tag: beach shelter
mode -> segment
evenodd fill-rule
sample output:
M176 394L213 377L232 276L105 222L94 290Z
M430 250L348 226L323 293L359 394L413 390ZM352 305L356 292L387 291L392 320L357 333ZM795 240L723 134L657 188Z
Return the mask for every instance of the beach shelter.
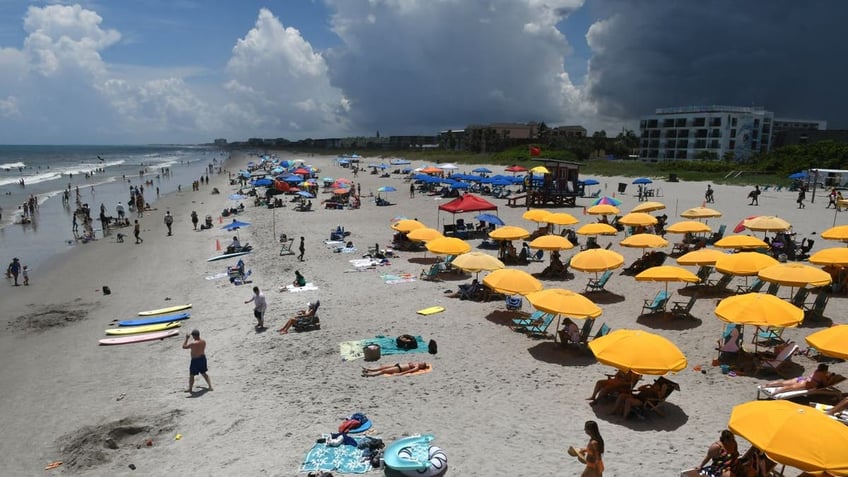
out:
M690 233L694 234L699 233L709 233L712 229L708 225L701 222L688 220L690 221L679 221L667 227L665 232L672 233Z
M769 232L778 231L785 231L791 229L791 224L787 221L779 217L773 216L759 216L754 218L744 221L744 226L748 229L755 231Z
M738 276L750 276L757 275L759 271L770 266L779 264L778 261L770 256L756 252L741 252L732 254L726 254L716 261L715 268L720 272Z
M474 212L497 211L498 207L494 204L474 194L467 193L459 197L438 207L438 211L443 211L448 212L454 215L454 223L456 214Z
M732 296L722 299L714 311L717 317L728 323L766 327L770 326L777 327L794 327L799 325L804 318L804 311L781 298L765 293L748 293Z
M598 361L604 364L615 367L623 371L631 371L644 375L664 375L670 372L681 371L687 367L687 359L680 349L673 343L667 339L659 335L640 330L619 329L615 330L604 336L591 340L588 345Z
M548 217L553 213L543 209L531 209L523 213L522 217L523 219L538 223L547 222Z
M526 172L527 168L524 167L519 165L511 165L503 169L507 172L517 173L518 172Z
M685 269L674 266L663 265L649 268L641 272L634 277L638 281L645 281L664 282L666 295L668 297L668 282L680 282L697 283L701 280L695 274ZM666 300L663 304L663 311L665 311Z
M529 243L529 247L533 249L547 250L549 251L570 249L575 246L566 238L558 235L554 235L544 235L536 238Z
M839 241L848 242L848 225L840 225L828 229L821 233L821 238L828 240L834 240Z
M848 359L848 325L840 324L808 335L805 339L809 346L814 348L823 355L840 359Z
M715 242L713 245L718 248L737 249L768 249L768 244L761 239L748 235L730 235Z
M592 249L579 252L571 258L570 267L585 272L599 272L618 268L622 266L624 262L624 257L620 254L611 250L601 249Z
M809 262L820 265L826 265L844 267L848 266L848 248L839 247L837 248L829 248L820 250L809 257Z
M491 239L498 240L508 240L508 241L524 239L530 236L530 232L520 227L514 226L503 226L492 231L488 234Z
M404 219L398 221L391 224L391 228L399 232L405 233L409 233L413 230L426 227L425 225L417 220L413 219Z
M643 202L631 209L631 213L640 212L646 212L644 213L660 210L667 208L664 203L653 201L646 201L648 202Z
M438 230L427 227L421 227L423 228L418 228L411 231L406 234L407 238L412 241L425 242L438 238L442 238L444 236Z
M642 233L644 234L635 234L628 237L621 241L620 245L633 248L660 248L668 246L669 242L662 237L652 234Z
M730 430L763 451L773 461L811 473L826 472L830 475L839 476L848 476L848 427L813 407L799 404L786 400L759 400L740 404L733 408L728 424Z
M597 215L616 215L621 211L616 206L609 204L598 204L590 207L586 210L586 214Z
M425 247L432 253L440 255L458 255L466 253L471 250L471 246L466 242L460 239L452 237L441 237L426 242Z
M542 290L543 286L540 281L528 273L521 270L503 268L505 269L496 270L487 275L483 280L483 284L487 286L498 293L526 295L530 293Z
M503 269L506 266L494 256L481 252L469 252L457 256L451 263L452 266L465 271L479 274L480 271L491 271Z
M624 225L629 226L641 226L645 227L657 224L659 220L655 217L643 212L627 213L619 219L618 222Z
M705 207L694 207L687 210L680 214L681 217L691 219L703 219L708 218L721 217L722 213L714 209L709 208Z

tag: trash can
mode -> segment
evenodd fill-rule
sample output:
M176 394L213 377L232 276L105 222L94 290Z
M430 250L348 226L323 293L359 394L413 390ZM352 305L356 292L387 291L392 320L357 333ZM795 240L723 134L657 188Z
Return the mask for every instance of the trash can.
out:
M618 183L618 193L624 193L626 189L627 184L625 183Z
M669 175L668 182L678 182L678 177L676 173L670 173Z
M380 359L381 355L381 347L377 344L370 344L365 346L363 350L364 361L376 361Z

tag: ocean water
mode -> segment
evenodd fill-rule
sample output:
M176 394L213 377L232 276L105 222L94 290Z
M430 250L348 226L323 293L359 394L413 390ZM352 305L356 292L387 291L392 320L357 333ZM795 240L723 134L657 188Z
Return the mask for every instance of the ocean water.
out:
M105 204L107 216L116 216L115 207L118 201L128 204L130 186L144 186L144 200L152 205L157 201L156 187L160 196L175 191L179 185L190 188L191 183L205 174L209 164L220 164L227 159L228 153L212 147L196 146L0 146L0 236L0 262L5 267L13 257L19 257L35 276L39 267L70 248L81 246L99 246L98 242L86 244L75 240L72 230L72 216L78 187L81 202L90 205L96 239L102 239L102 232L98 218L101 204ZM38 199L39 208L31 224L16 224L20 207L32 195ZM62 202L63 191L69 187L71 191L69 204ZM170 175L159 174L163 168L170 168ZM144 181L153 181L152 185L144 185Z

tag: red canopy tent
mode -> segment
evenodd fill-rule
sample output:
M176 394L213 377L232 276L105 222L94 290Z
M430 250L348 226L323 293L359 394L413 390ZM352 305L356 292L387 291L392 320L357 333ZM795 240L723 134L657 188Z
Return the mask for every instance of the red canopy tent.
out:
M497 211L498 206L478 196L467 193L447 203L443 204L438 207L438 211L445 211L454 214L454 225L456 225L456 220L455 215L461 213L476 212L489 211L493 210Z

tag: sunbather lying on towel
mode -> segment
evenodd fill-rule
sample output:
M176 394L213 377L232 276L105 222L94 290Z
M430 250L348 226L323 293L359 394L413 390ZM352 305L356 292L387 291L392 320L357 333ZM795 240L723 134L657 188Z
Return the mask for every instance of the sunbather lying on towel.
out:
M772 381L761 387L770 388L778 388L771 394L779 394L785 392L826 387L832 378L833 374L828 371L828 365L824 363L820 363L816 370L811 376L802 376L792 379Z
M425 362L412 362L408 363L398 363L393 365L389 365L376 368L362 368L362 377L370 377L382 375L403 375L412 373L419 371L428 369L430 365Z

